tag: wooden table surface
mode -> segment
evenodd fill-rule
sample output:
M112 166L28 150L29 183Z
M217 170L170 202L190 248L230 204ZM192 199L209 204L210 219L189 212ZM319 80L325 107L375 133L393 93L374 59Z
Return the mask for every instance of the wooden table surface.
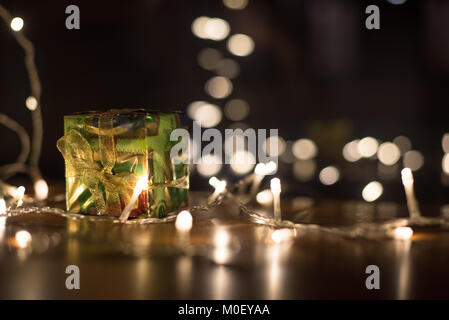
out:
M212 211L195 214L188 254L178 249L174 223L143 225L124 225L74 220L43 212L7 218L5 225L0 231L0 298L5 299L347 299L382 299L449 298L449 232L425 229L415 231L412 241L352 239L324 234L298 234L292 243L276 244L271 240L272 228L255 224L242 214L234 204L226 203ZM295 219L299 216L307 221L328 224L337 224L388 219L406 214L404 206L392 203L367 204L352 202L318 201L308 210L287 210L286 218ZM373 264L380 267L380 290L369 290L365 288L366 267ZM65 270L68 265L77 265L80 269L80 290L68 290L65 286L66 276ZM19 230L27 230L33 239L26 248L19 248L15 235ZM213 245L217 234L229 235L230 243L224 247ZM192 199L199 201L201 194L193 192Z

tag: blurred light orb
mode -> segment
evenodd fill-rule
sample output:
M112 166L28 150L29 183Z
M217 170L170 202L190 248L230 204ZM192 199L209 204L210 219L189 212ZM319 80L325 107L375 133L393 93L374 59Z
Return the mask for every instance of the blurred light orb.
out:
M410 150L411 150L412 146L410 139L404 136L399 136L393 139L393 143L397 145L401 152L401 154L403 154Z
M204 104L207 104L207 102L203 101L195 101L191 103L187 106L187 114L191 119L195 120L195 118L197 115L198 108Z
M48 186L45 180L41 179L38 179L34 184L34 186L35 196L37 200L45 200L48 196L48 190L49 192Z
M220 123L222 119L222 113L221 109L217 106L213 104L205 103L203 103L198 106L195 111L192 118L193 119L197 121L201 122L201 126L204 127L208 128L213 127Z
M300 181L308 181L312 180L315 174L317 165L315 160L297 160L293 165L293 174L296 179Z
M193 219L191 213L186 210L182 210L177 216L175 222L175 226L176 230L183 232L190 231L192 227L193 223Z
M318 149L316 145L312 140L308 139L299 139L293 144L292 149L293 154L297 159L302 160L308 160L313 158L317 155Z
M363 156L359 153L358 149L358 145L360 140L353 140L345 145L342 153L344 158L349 162L355 162L359 160Z
M226 230L220 229L218 229L215 234L214 237L214 242L215 246L220 247L225 247L229 245L231 241L231 238L229 234Z
M409 240L413 235L413 229L412 229L409 227L396 227L394 231L394 238L400 240Z
M26 100L25 103L27 108L31 111L37 110L36 109L38 105L37 99L33 96L29 96Z
M14 17L11 21L10 26L12 30L17 32L21 30L23 30L22 29L24 25L24 20L22 18L18 17Z
M362 157L368 158L371 157L376 154L376 153L378 149L378 142L375 138L371 137L366 137L362 139L361 139L358 144L358 151Z
M228 40L227 45L228 50L233 54L237 56L247 56L251 54L253 52L254 48L254 42L249 36L242 34L236 34L231 36Z
M285 150L286 146L286 142L285 141L282 137L276 136L270 136L272 137L268 137L263 145L263 149L266 154L271 157L277 157L281 155L282 155Z
M336 183L339 179L340 177L340 173L338 169L333 166L329 166L322 169L319 174L319 179L322 184L327 185L332 185Z
M232 93L233 87L231 82L228 78L220 76L215 76L207 81L205 85L205 90L208 94L217 99L221 99L226 97L230 95Z
M228 22L222 19L218 18L209 18L204 25L204 32L206 35L206 37L212 40L219 41L224 39L229 35L230 29Z
M442 169L444 173L449 175L449 153L446 153L443 158L442 161Z
M6 203L4 199L5 198L0 198L0 214L5 214L7 210Z
M224 5L230 9L236 10L240 10L244 9L247 5L248 4L248 0L223 0Z
M222 167L221 159L214 155L206 155L202 157L200 162L197 166L197 170L199 174L205 177L210 177L217 174L221 169Z
M246 142L245 137L241 135L233 135L225 138L225 141L224 146L226 154L230 155L235 153L239 151L245 150Z
M239 64L235 61L231 59L221 59L216 65L216 73L220 76L226 77L231 79L237 77L240 71L240 69Z
M273 199L273 197L272 193L270 189L266 189L256 194L256 201L260 204L264 205L268 205L272 203Z
M210 71L215 69L219 63L221 59L222 56L219 50L212 48L203 48L199 53L197 59L199 65L206 70Z
M383 143L379 146L377 154L379 161L385 165L389 166L393 165L399 161L401 154L400 149L394 143L388 142L384 142L386 143Z
M443 135L442 140L442 146L443 150L445 153L449 153L449 133L447 133Z
M232 99L225 104L224 109L224 113L227 118L233 121L240 121L245 119L249 114L250 108L249 109L249 104L245 101L241 99Z
M241 150L236 152L235 152L231 160L230 166L234 173L238 175L243 175L248 173L254 169L256 161L255 156L251 153L247 151Z
M288 228L284 228L282 229L278 229L272 232L271 236L272 240L274 243L279 244L292 241L295 235L295 232L292 230Z
M407 152L403 155L403 165L405 168L409 168L413 171L417 171L418 170L423 166L424 162L424 157L421 152L420 152L416 150L412 150Z
M193 22L191 26L192 33L196 36L202 39L207 39L208 37L207 32L206 34L206 29L205 27L210 18L205 16L201 16L201 17L196 18Z
M403 4L408 0L387 0L388 2L395 5L399 5Z
M378 199L383 193L383 188L382 184L376 181L372 181L365 186L362 192L362 196L364 200L368 202L372 202Z
M32 240L32 236L31 235L28 231L24 230L22 230L17 232L16 231L15 238L17 245L21 248L26 248Z

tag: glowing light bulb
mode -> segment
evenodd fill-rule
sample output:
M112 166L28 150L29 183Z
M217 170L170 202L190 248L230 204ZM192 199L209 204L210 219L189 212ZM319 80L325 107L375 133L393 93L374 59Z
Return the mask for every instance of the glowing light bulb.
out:
M217 247L224 247L230 244L230 237L228 233L224 230L221 230L221 229L217 231L214 237L214 242Z
M23 28L24 24L24 23L23 19L19 17L16 17L12 19L10 25L11 29L17 32L21 30Z
M193 220L192 216L190 212L186 210L183 210L178 214L175 223L175 229L181 232L188 232L192 229Z
M6 203L4 199L2 198L0 198L0 214L6 214Z
M382 195L383 191L383 185L376 181L372 181L366 185L362 192L362 196L364 200L368 202L372 202L376 200Z
M292 230L285 228L283 229L279 229L272 232L271 237L274 243L278 244L287 242L291 241L294 235L294 233Z
M394 230L394 238L402 240L409 240L413 235L413 230L409 227L399 227Z
M38 103L36 98L32 96L30 96L26 99L25 103L27 108L32 111L36 110Z
M17 243L20 248L26 248L30 242L31 242L32 238L31 234L27 231L26 230L22 230L15 233L15 239Z
M41 179L38 179L34 184L34 186L35 196L37 200L43 200L47 198L48 196L48 186L45 180Z
M281 192L281 188L280 179L278 178L272 178L270 184L272 193L275 194L279 194Z
M256 198L257 202L263 205L267 205L271 204L273 200L273 196L270 190L268 189L267 189L257 193Z
M414 181L413 175L411 169L409 168L403 168L401 172L402 182L404 186L408 187L413 185Z
M15 197L17 201L17 207L18 207L22 206L23 202L23 198L25 191L25 187L23 186L21 186L17 188L15 193Z

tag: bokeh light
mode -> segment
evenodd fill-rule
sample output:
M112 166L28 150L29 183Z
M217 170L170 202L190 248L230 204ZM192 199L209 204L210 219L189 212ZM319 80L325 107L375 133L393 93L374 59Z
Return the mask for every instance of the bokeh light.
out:
M377 181L372 181L365 186L362 192L362 196L364 200L368 202L372 202L376 200L382 195L383 191L383 187L381 183Z
M270 189L266 189L256 194L256 201L260 204L265 205L269 205L271 204L273 200L273 196L271 191Z
M403 166L409 168L413 171L417 171L418 170L423 166L424 162L424 157L421 152L420 152L416 150L412 150L407 152L403 155Z
M243 175L248 173L254 169L256 161L255 160L255 156L251 153L247 151L243 150L241 150L234 153L232 158L231 161L230 166L234 173L238 175Z
M23 26L24 26L24 22L22 18L18 17L14 17L11 21L10 26L12 30L17 32L18 31L22 30Z
M230 29L229 25L225 20L218 18L209 18L204 25L204 32L206 35L206 37L212 40L219 41L224 39L229 35Z
M205 90L208 94L217 99L221 99L226 97L230 95L232 93L233 87L231 82L228 78L219 76L217 76L208 80L205 85Z
M362 156L359 152L358 150L358 146L359 140L353 140L345 145L343 149L343 157L349 162L355 162L359 160Z
M240 71L240 69L239 64L235 61L231 59L221 59L216 65L216 73L220 76L226 77L231 79L237 77Z
M242 34L236 34L231 36L228 40L227 45L228 50L233 54L237 56L247 56L253 52L254 48L254 42L249 36Z
M215 70L217 67L220 61L222 56L219 50L212 48L203 48L199 53L197 59L199 65L203 68L210 71Z
M332 185L336 183L339 179L340 177L340 173L338 169L333 166L329 166L322 169L319 174L319 179L322 184L327 185Z
M358 151L362 157L368 158L371 157L376 154L378 147L378 142L375 138L371 137L366 137L362 139L361 139L358 144Z
M314 178L317 166L316 161L314 160L297 160L293 165L293 173L294 177L300 181L306 182L311 180Z
M447 133L443 135L442 140L442 146L443 150L445 153L449 153L449 133Z
M24 230L23 230L16 232L15 237L15 238L17 245L21 248L26 248L32 240L32 236L31 235L28 231Z
M205 177L209 177L215 175L221 170L222 166L222 160L217 157L217 156L210 154L211 155L206 155L201 158L200 162L197 166L197 170L199 174Z
M241 99L233 99L229 101L225 105L224 109L224 113L227 118L233 121L240 121L246 118L249 114L250 109L248 103L245 101Z
M379 146L377 154L379 161L385 165L389 166L393 165L399 161L401 154L400 149L394 143L388 142L384 142L386 143L383 143Z
M207 39L208 37L205 28L206 23L208 22L210 18L205 16L201 16L201 17L196 18L193 22L191 26L192 33L196 36L202 39Z
M299 139L293 144L292 149L293 154L297 159L302 160L306 160L314 158L317 155L318 149L316 145L312 140L308 139Z
M248 0L223 0L224 5L230 9L237 10L241 10L245 8L248 4Z
M442 160L442 169L445 174L449 174L449 154L447 154L449 153L445 154Z
M277 136L271 136L273 137L268 137L263 145L264 152L269 156L272 157L277 157L281 155L282 155L285 150L286 146L285 140L281 137Z
M412 144L409 138L405 136L399 136L393 139L393 143L397 145L401 152L401 154L403 154L412 149Z
M222 113L221 109L217 106L213 104L208 103L201 101L197 101L190 104L187 109L187 113L191 119L201 122L201 126L207 128L216 126L222 119Z
M32 96L30 96L26 99L25 103L27 108L32 111L36 110L38 103L36 98Z

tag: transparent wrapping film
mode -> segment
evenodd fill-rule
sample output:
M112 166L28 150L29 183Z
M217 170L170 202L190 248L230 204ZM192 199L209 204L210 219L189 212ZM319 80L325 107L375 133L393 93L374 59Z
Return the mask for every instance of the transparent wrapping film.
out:
M147 188L141 192L131 211L130 217L163 217L166 213L188 205L189 172L187 163L175 164L170 157L170 151L178 141L170 141L170 134L177 128L181 127L181 114L139 110L111 110L104 112L92 112L64 116L64 136L56 143L64 157L66 166L66 191L67 211L81 214L119 216L129 202L138 181L142 179L148 180Z

